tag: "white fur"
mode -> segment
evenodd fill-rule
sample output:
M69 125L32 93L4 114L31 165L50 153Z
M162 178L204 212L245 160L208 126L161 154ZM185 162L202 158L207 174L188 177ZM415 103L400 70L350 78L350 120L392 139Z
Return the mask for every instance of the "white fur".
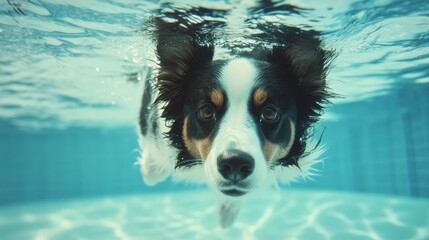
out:
M163 136L168 130L163 119L156 119L160 114L161 108L159 105L155 105L152 98L151 108L146 109L149 113L148 117L149 121L158 121L159 130L154 132L150 127L153 125L149 124L148 123L147 136L139 135L139 143L141 151L140 158L137 164L141 165L141 171L144 181L147 185L152 186L163 181L173 173L178 152L175 148L171 147L167 139ZM142 132L140 128L138 132ZM150 84L148 81L146 84Z
M165 145L164 141L150 136L148 137L141 137L139 143L142 149L143 149L141 155L139 162L141 166L141 171L144 181L147 185L152 186L156 184L165 180L169 176L173 173L174 169L174 164L173 162L177 153L170 153L174 151L171 147ZM165 154L159 154L161 153L167 153Z
M311 179L311 177L317 175L317 170L313 167L319 163L323 163L323 160L320 160L320 156L324 153L325 149L322 145L310 152L304 153L305 156L300 158L298 162L299 167L293 165L282 167L284 166L278 166L271 171L270 171L268 176L266 180L266 185L272 186L276 186L280 183L287 184L298 180L301 178L302 180ZM309 149L313 149L315 146L308 146Z
M178 150L171 146L164 134L169 130L165 123L163 118L157 118L163 106L151 104L149 121L158 121L159 130L155 133L149 128L147 136L141 136L139 141L142 152L138 163L141 165L141 171L146 184L153 185L164 180L172 174L174 180L196 183L202 183L207 182L212 189L217 192L220 200L219 205L219 218L222 227L229 227L234 221L239 211L242 197L228 197L221 193L217 186L222 177L217 168L217 157L228 150L238 150L250 154L255 160L254 172L245 179L250 185L248 190L256 190L275 185L279 182L287 183L295 180L300 177L304 178L314 175L312 166L320 161L314 160L320 156L323 150L317 150L299 160L299 168L295 166L282 167L278 166L273 170L269 170L262 149L262 145L257 134L257 128L248 110L248 105L257 80L258 71L249 59L233 59L223 69L220 76L220 83L225 91L227 98L227 110L220 124L219 130L214 140L210 151L203 165L199 165L188 168L175 169ZM289 150L293 141L288 144ZM294 124L291 122L292 130Z
M229 62L224 68L220 76L220 82L226 93L227 101L226 112L220 123L219 131L213 142L211 150L208 155L204 168L210 185L215 189L219 191L216 187L217 183L223 178L217 168L217 157L228 150L237 150L245 152L251 155L255 160L255 171L245 180L250 183L250 188L257 188L259 184L263 181L267 171L267 165L263 155L260 141L257 134L255 126L248 110L248 105L258 74L257 70L249 60L245 59L236 59Z
M236 218L239 213L241 207L241 203L242 203L241 199L228 199L230 200L226 200L220 201L218 208L219 220L219 222L222 228L227 228L231 226L234 222Z
M255 160L255 170L247 179L252 184L251 188L276 184L277 181L285 183L295 180L299 177L307 177L312 175L311 168L323 151L319 150L299 160L299 168L295 166L282 167L278 166L273 170L268 171L267 164L264 158L260 141L256 133L256 129L247 108L250 97L255 85L258 72L250 60L239 58L230 61L222 70L220 81L226 93L228 100L227 111L220 125L219 131L214 141L210 152L204 166L198 165L191 168L184 168L174 169L178 152L174 147L170 146L169 141L164 135L168 130L163 118L153 119L160 114L162 106L151 104L149 119L158 121L159 130L153 134L150 128L147 136L140 136L139 143L142 153L138 162L141 166L141 171L146 184L154 185L164 180L172 174L175 181L184 181L192 183L204 183L208 182L211 187L220 193L216 186L221 177L217 169L217 157L232 146L237 150L249 153Z

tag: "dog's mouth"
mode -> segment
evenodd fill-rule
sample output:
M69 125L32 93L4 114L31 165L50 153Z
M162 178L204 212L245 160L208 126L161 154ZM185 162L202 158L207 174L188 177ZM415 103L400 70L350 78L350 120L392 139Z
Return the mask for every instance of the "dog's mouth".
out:
M237 197L245 195L247 192L248 191L244 191L241 189L236 188L232 188L230 189L219 189L222 193L228 196Z
M237 183L233 184L235 183L227 182L229 183L220 183L218 186L219 191L228 196L235 197L243 196L244 195L250 191L248 184L240 183L242 182Z

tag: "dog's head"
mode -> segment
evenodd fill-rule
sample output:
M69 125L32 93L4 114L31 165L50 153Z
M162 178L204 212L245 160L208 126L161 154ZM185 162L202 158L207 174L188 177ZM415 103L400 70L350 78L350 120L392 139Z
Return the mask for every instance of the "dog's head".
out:
M299 159L305 151L308 129L318 119L323 104L329 95L326 89L325 72L328 54L320 48L318 39L301 39L286 46L278 46L262 51L258 50L251 54L233 56L229 59L214 59L214 46L210 44L198 44L195 32L188 28L182 28L178 25L157 21L156 26L157 51L159 62L159 70L157 76L157 85L158 91L157 102L163 109L161 117L165 118L171 127L167 136L179 151L176 168L181 170L200 169L211 186L223 195L237 197L245 194L263 184L275 167L291 167L300 168Z

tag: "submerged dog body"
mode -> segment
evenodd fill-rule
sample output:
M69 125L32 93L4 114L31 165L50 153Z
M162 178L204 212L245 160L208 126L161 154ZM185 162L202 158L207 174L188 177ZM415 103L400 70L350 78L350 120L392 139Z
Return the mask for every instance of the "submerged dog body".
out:
M143 151L140 161L144 181L150 186L164 180L171 175L177 180L207 183L219 196L220 202L219 209L221 226L226 227L231 225L238 212L242 197L256 190L276 183L276 181L288 182L298 177L308 176L316 159L306 151L306 143L311 125L318 120L323 104L329 95L326 89L325 74L329 54L320 48L318 39L302 39L286 46L275 46L269 49L256 49L245 54L235 54L227 58L218 59L214 56L215 45L197 43L194 30L157 20L155 33L159 66L154 81L146 80L140 117L140 144Z

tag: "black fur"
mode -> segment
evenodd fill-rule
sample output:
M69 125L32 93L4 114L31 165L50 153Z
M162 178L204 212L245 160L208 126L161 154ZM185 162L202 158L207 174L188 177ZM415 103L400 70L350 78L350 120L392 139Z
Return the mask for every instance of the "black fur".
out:
M147 80L145 86L142 101L140 112L140 117L139 121L141 134L143 135L147 135L148 133L149 127L148 123L152 123L151 130L152 130L152 134L157 131L158 125L157 127L158 122L156 121L152 121L148 118L151 116L149 116L151 104L153 98L152 93L154 90L153 86L149 80Z
M159 93L155 101L156 104L165 103L161 117L165 118L170 124L170 131L166 134L170 140L172 145L178 149L179 151L176 167L191 166L198 163L198 160L193 161L186 149L182 137L182 133L184 117L184 106L186 98L189 94L190 85L193 78L192 73L198 72L209 66L212 60L214 52L214 46L209 43L201 45L196 42L195 29L183 27L179 22L171 24L165 22L158 17L154 22L156 26L156 30L155 34L157 45L157 54L160 63L157 78L157 86Z
M292 164L298 166L297 162L301 156L305 153L307 141L311 135L311 126L318 121L323 111L323 105L327 103L332 95L329 91L325 78L328 67L333 54L332 52L328 52L320 48L320 42L315 39L303 39L287 47L274 47L271 54L268 58L269 62L278 66L286 71L290 71L291 76L294 81L294 94L297 111L296 138L289 155L284 158L277 161L278 164L285 166Z
M200 25L192 26L180 20L170 24L158 17L152 21L155 30L154 35L156 43L156 49L159 61L159 67L156 79L156 87L159 91L155 101L156 105L162 103L164 107L160 117L165 118L171 127L166 137L170 139L172 145L180 151L176 167L192 166L201 162L193 159L187 151L182 138L182 134L186 100L190 93L192 82L196 79L192 74L204 72L212 65L214 50L214 41L215 37L206 32L201 36ZM277 164L285 166L292 164L298 166L297 162L306 151L306 143L311 134L311 127L318 120L323 110L323 106L328 100L332 96L328 90L325 77L333 53L322 49L314 31L308 32L295 30L289 42L275 46L270 51L260 46L255 46L255 51L247 52L231 51L236 54L257 59L261 61L271 69L279 72L278 76L288 86L290 99L296 106L296 139L288 156L278 160ZM143 110L147 107L143 103L140 124L144 126L145 115ZM287 40L287 35L276 39ZM142 127L142 132L146 128Z

